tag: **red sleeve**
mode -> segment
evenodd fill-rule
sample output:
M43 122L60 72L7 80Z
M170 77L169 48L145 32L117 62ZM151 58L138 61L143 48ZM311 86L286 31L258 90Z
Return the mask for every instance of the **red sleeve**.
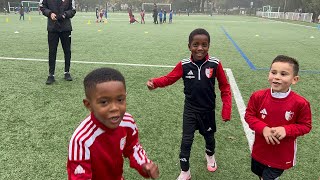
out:
M221 62L218 64L216 76L217 78L219 87L221 94L222 103L223 103L221 115L222 115L222 119L226 121L231 119L232 105L232 98L231 94L230 85L224 72Z
M91 180L92 178L91 164L90 160L78 161L74 161L68 160L67 165L68 180Z
M312 119L311 110L309 102L305 101L307 102L303 103L303 106L298 108L300 110L298 113L297 122L293 124L285 125L284 127L286 131L286 136L297 137L297 136L301 136L305 134L309 133L312 127Z
M246 109L245 117L244 117L246 122L247 122L250 128L251 129L257 133L261 134L262 135L263 133L263 129L268 125L262 121L258 118L256 116L258 109L256 108L261 107L257 104L259 103L257 95L257 93L253 93L250 98Z
M171 72L164 76L157 78L153 78L152 80L155 88L160 87L164 87L170 85L174 83L182 77L183 73L183 71L181 61L180 61Z
M124 157L129 158L130 163L130 167L136 169L139 173L141 175L146 178L149 178L149 175L143 171L142 166L143 164L152 162L148 159L148 158L145 152L145 151L139 143L138 134L138 130L136 125L133 121L134 129L135 130L128 128L128 131L126 145L123 152L124 156Z

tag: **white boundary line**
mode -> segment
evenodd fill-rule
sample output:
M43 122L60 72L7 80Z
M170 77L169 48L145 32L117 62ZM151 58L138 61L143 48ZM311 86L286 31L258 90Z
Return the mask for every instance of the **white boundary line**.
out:
M237 85L231 69L228 68L224 68L229 79L229 81L234 97L240 117L248 142L250 150L251 152L254 139L254 132L250 129L248 125L245 121L244 118L246 107L239 89ZM72 61L72 63L91 64L99 64L118 65L127 66L148 67L163 67L165 68L170 67L174 67L175 66L163 65L157 65L137 64L120 63L104 62L99 62L79 61ZM0 57L0 59L4 60L25 61L27 61L48 62L48 60L47 59L43 59L23 58L1 57ZM57 60L57 62L65 62L62 60Z
M244 117L245 113L246 107L243 100L242 96L239 89L237 85L231 69L225 68L226 73L229 78L229 82L236 102L237 108L239 113L243 128L247 138L250 150L251 151L252 151L252 147L254 140L254 131L251 130L248 125L245 121Z

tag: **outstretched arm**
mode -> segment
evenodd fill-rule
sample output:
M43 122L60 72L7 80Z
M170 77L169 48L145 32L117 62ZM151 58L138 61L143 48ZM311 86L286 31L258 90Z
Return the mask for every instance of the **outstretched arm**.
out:
M174 83L182 77L183 73L181 61L180 61L171 72L164 76L157 78L153 78L148 80L146 84L147 84L147 87L151 90L159 87L163 87L168 86Z

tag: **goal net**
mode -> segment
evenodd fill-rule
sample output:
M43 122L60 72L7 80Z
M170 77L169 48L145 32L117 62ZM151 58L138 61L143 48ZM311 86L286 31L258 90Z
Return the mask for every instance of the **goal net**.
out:
M280 18L280 16L283 16L283 12L278 12L280 11L280 7L272 7L269 5L265 6L263 6L263 8L262 17L271 18Z
M37 11L39 6L39 2L37 1L23 1L19 2L8 2L9 13L10 12L18 11L19 10L21 5L29 11Z
M19 7L20 9L21 3L19 2L8 2L8 11L9 13L12 12L18 11Z
M38 11L39 6L39 2L35 1L21 1L21 3L24 7L28 7L29 9L29 11Z
M162 3L158 3L156 4L157 6L158 11L162 9L162 10L166 10L168 13L171 9L171 4ZM154 8L154 3L142 3L142 10L145 10L145 12L152 12Z

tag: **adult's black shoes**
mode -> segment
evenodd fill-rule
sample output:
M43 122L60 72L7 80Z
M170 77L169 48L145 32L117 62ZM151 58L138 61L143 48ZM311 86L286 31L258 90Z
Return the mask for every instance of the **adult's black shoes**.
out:
M64 74L64 79L67 81L72 81L73 80L69 72L68 72Z
M55 82L55 80L54 76L50 75L49 75L46 82L47 85L50 85Z

